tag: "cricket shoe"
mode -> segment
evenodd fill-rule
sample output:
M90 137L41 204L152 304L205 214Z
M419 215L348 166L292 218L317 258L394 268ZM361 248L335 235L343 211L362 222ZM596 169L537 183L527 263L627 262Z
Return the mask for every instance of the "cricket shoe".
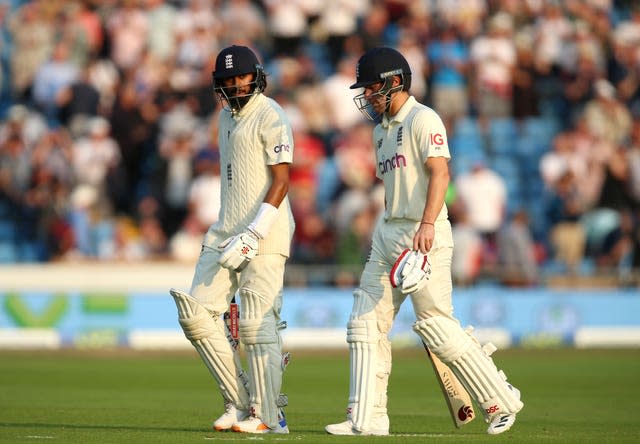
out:
M512 427L516 420L516 413L508 413L504 414L500 414L493 417L487 429L487 433L491 435L495 435L500 434L507 431ZM520 399L520 391L516 388L509 384L509 388L513 391L518 399Z
M214 421L213 425L213 429L217 431L228 431L232 430L232 426L236 423L244 420L249 417L249 412L237 409L231 402L225 404L225 411L219 418Z
M327 425L325 428L326 432L333 435L340 435L381 436L385 436L389 435L389 425L388 416L385 415L379 419L373 427L365 431L361 431L354 429L354 425L352 421L348 420L340 423Z
M237 422L231 427L234 432L246 433L261 434L273 433L274 434L288 434L289 431L284 413L282 409L280 409L278 415L278 423L275 428L271 428L264 424L261 419L255 416L251 416L245 420Z

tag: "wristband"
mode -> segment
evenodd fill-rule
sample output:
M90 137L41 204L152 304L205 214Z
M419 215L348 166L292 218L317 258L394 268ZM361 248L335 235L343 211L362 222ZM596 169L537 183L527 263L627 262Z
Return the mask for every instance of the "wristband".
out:
M267 236L278 214L278 208L268 203L263 202L260 207L256 216L249 226L248 228L255 233L262 239Z
M420 224L430 225L434 226L434 223L430 222L427 222L421 221Z

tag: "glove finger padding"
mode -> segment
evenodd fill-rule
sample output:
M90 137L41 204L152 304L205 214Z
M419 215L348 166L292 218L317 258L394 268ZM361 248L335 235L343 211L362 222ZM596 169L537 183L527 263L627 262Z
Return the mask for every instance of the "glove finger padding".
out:
M391 285L395 288L401 287L401 292L405 294L414 292L419 290L425 285L429 278L431 273L431 267L428 261L427 255L423 254L418 251L412 251L406 248L398 258L391 269L390 276Z
M405 249L400 255L394 264L391 270L390 275L390 281L393 288L396 288L402 284L403 277L402 274L402 270L408 259L409 253L412 251L409 249Z
M402 288L401 290L403 294L412 293L421 289L425 286L430 277L431 271L431 267L427 255L417 251L413 251L408 254L408 258L401 271L402 279Z
M223 267L237 271L241 271L246 266L250 260L256 256L258 251L258 239L250 232L244 232L238 235L230 237L221 243L218 247L223 250L218 262Z

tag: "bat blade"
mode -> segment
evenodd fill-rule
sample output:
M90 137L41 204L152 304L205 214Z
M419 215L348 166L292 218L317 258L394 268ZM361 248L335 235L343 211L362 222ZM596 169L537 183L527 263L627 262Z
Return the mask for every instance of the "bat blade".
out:
M432 354L424 342L423 345L431 363L444 396L446 402L455 427L459 428L472 421L475 417L472 401L470 396L464 387L453 373L438 357Z

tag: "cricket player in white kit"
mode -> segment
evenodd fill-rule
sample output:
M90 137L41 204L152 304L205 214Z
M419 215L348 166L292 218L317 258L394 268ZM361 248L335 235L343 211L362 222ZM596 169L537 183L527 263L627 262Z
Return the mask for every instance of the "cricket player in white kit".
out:
M362 274L359 287L354 291L354 302L347 328L347 340L350 352L350 386L346 421L326 426L327 433L339 435L388 435L387 389L391 366L391 348L388 334L402 303L409 295L416 317L413 329L434 354L450 367L483 412L490 434L502 433L513 425L517 413L523 407L518 390L507 382L505 374L497 369L490 355L496 349L489 343L482 348L469 329L464 330L453 314L451 268L453 245L451 228L444 199L450 178L447 164L450 156L444 124L434 110L418 102L410 95L411 73L408 63L400 53L392 48L380 47L367 51L359 60L356 71L356 82L350 88L364 88L364 92L353 99L363 114L376 122L373 135L378 177L383 180L385 192L385 210L374 231L371 251Z
M283 373L287 359L282 353L280 330L286 324L280 320L284 271L294 230L294 223L287 195L289 182L289 167L293 158L293 140L291 127L283 110L276 102L262 93L266 86L266 76L255 54L247 47L234 45L224 49L217 55L212 87L226 105L220 114L218 142L221 168L221 206L219 219L206 233L189 294L174 289L170 291L177 305L180 324L215 379L223 397L225 411L213 424L214 430L253 433L289 433L282 407L286 406L286 396L280 394ZM237 291L240 300L239 335L247 354L248 374L242 369L235 341L231 337L223 317Z

